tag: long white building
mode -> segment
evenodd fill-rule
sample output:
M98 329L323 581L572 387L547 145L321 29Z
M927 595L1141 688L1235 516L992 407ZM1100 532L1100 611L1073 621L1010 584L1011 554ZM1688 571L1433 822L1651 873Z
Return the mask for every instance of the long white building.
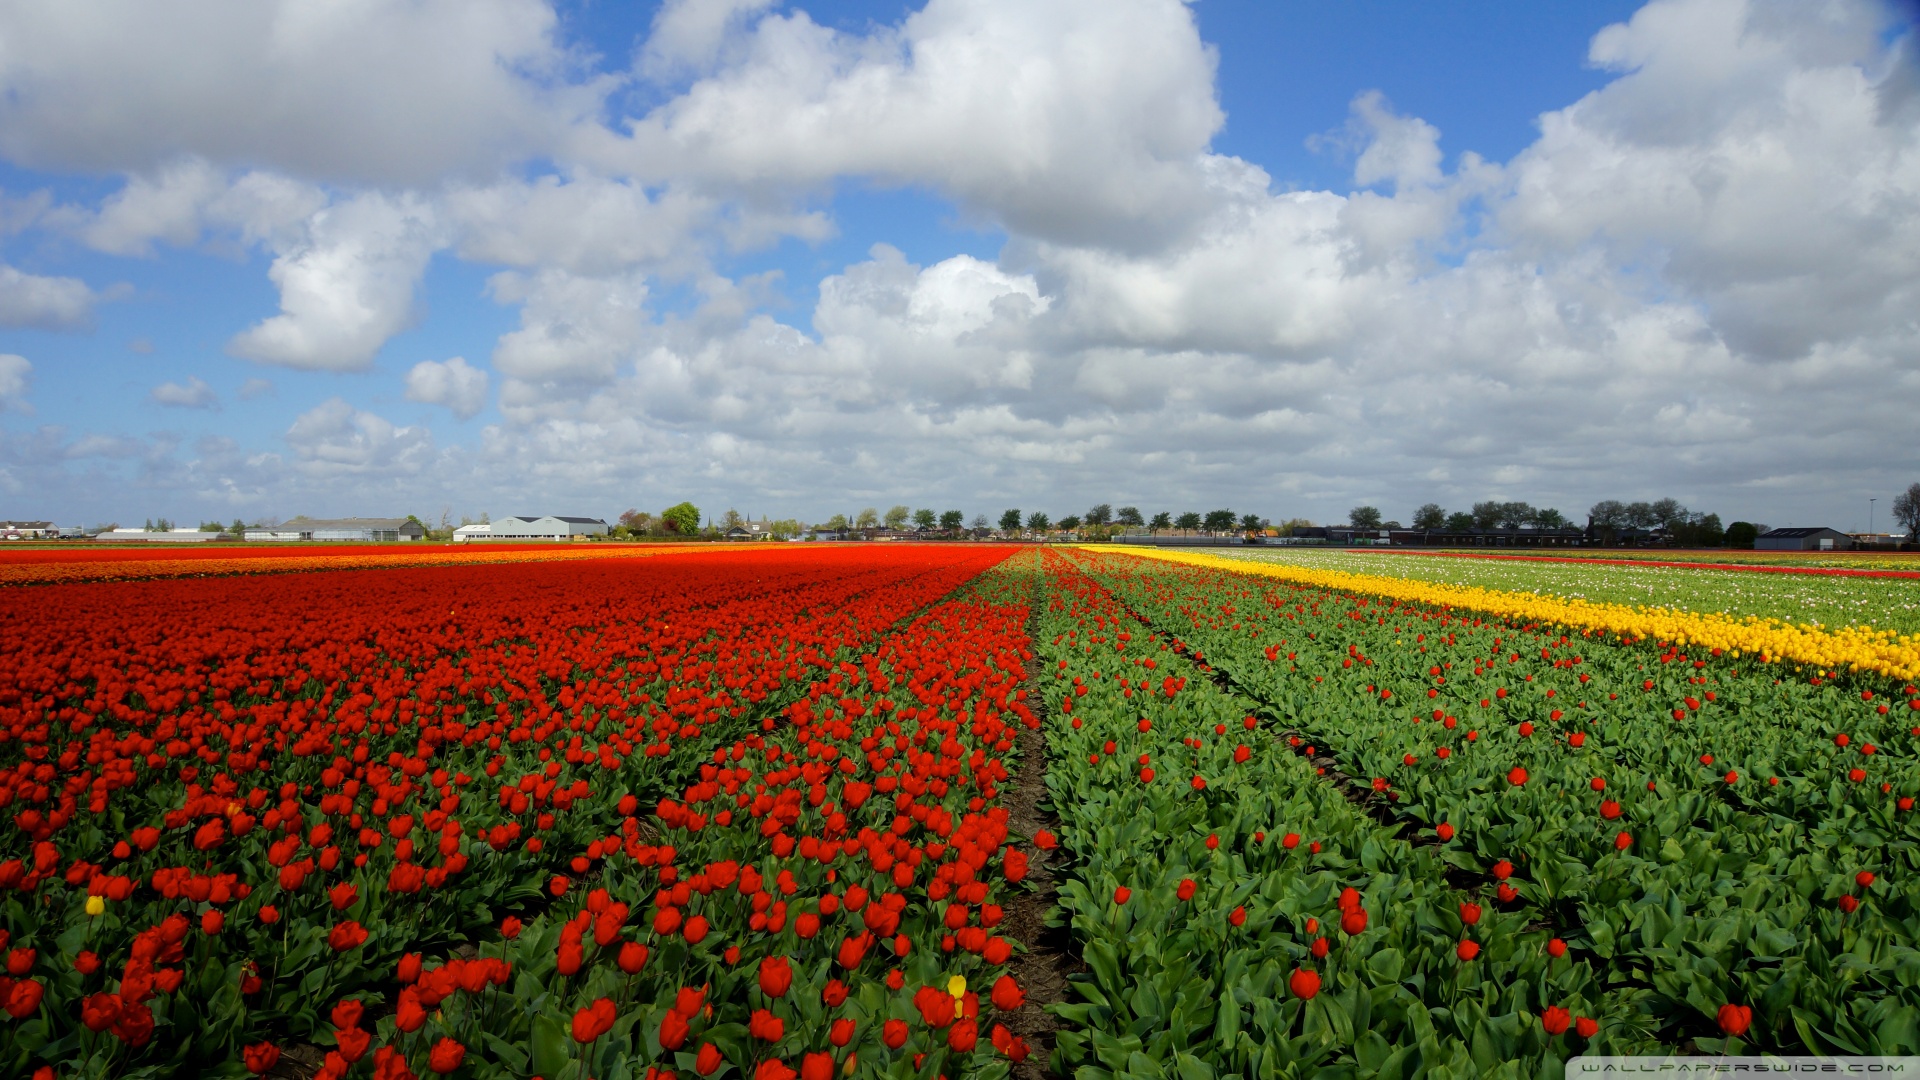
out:
M490 524L461 526L455 533L454 542L491 541L562 541L607 535L610 527L604 520L584 517L549 515L517 515L494 520Z

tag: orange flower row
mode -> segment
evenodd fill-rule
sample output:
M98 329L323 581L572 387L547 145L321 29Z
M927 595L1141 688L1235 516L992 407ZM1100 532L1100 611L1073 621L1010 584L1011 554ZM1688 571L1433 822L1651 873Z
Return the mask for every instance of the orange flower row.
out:
M88 557L110 553L77 553L71 560L0 563L0 586L329 570L399 568L433 566L574 561L589 559L641 558L698 551L750 550L746 545L654 544L642 546L592 545L529 549L447 548L402 551L362 549L306 555L288 555L283 548L260 552L237 552L226 558L159 556L133 559Z

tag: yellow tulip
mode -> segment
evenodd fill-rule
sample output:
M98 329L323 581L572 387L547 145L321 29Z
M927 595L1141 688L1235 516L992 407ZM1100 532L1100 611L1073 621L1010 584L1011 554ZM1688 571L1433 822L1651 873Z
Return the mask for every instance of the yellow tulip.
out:
M947 990L957 1001L963 997L966 992L967 984L965 977L960 975L953 975L947 983Z
M105 913L106 903L104 896L93 895L88 897L85 903L86 914L91 917L96 917Z
M1732 653L1757 652L1764 663L1791 660L1825 669L1849 668L1907 680L1920 679L1920 642L1867 626L1851 626L1834 630L1816 625L1796 625L1776 619L1617 604L1272 563L1260 563L1192 552L1122 547L1127 553L1162 561L1272 578L1331 591L1360 593L1443 608L1467 609L1502 618L1601 632L1629 639L1666 641Z

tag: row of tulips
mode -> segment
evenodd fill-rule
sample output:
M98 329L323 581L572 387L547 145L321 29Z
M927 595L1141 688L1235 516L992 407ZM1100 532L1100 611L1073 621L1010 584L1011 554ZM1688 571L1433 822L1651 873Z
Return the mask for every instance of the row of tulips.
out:
M1076 554L1074 559L1148 623L1173 636L1176 651L1248 696L1297 751L1350 780L1384 819L1437 846L1459 880L1498 880L1491 906L1547 926L1608 990L1598 1008L1660 1047L1906 1053L1920 1046L1920 996L1903 973L1914 948L1915 829L1914 688L1814 670L1795 672L1667 642L1627 642L1571 627L1507 620L1373 594L1276 583L1267 578L1129 557Z
M643 558L655 555L742 549L716 548L712 545L658 544L623 546L543 544L432 546L398 550L392 545L345 545L320 549L304 545L295 547L230 546L161 552L140 548L41 548L0 552L0 587L67 583L359 569L398 569L415 567L560 562L615 558Z
M1072 1026L1058 1036L1056 1070L1089 1079L1124 1075L1301 1077L1328 1074L1453 1077L1557 1075L1557 1064L1584 1050L1633 1051L1649 1045L1631 1003L1607 993L1604 970L1575 956L1528 912L1497 900L1498 877L1454 883L1448 848L1411 841L1368 816L1259 718L1258 702L1224 688L1170 636L1143 623L1079 560L1048 551L1037 650L1048 678L1049 793L1069 874L1060 899L1089 971L1074 987L1077 1000L1057 1010Z
M1592 601L1583 598L1406 579L1320 567L1221 557L1202 553L1135 549L1135 553L1180 564L1276 579L1297 586L1325 591L1363 593L1400 602L1474 611L1521 623L1549 624L1644 640L1664 640L1770 663L1796 663L1905 680L1920 680L1920 636L1862 624L1831 628L1773 618Z
M0 1073L82 1075L240 1072L267 1061L266 1037L318 1038L330 1031L328 1003L366 990L372 1006L407 956L444 954L477 934L497 935L500 917L553 903L555 876L594 875L608 858L661 858L641 815L697 778L702 765L803 698L819 673L860 655L898 623L998 561L999 553L925 550L692 554L658 559L75 585L0 592L7 662L0 670L0 846ZM513 978L496 967L476 995L513 992Z
M1024 877L1025 854L1008 843L1006 811L997 805L1017 723L1035 723L1022 701L1029 574L995 570L861 655L810 681L802 697L713 753L684 790L621 822L619 834L584 876L558 875L548 885L557 902L537 917L507 920L474 958L400 969L394 1012L368 1028L358 998L338 1004L323 1076L391 1075L440 1057L480 1077L694 1076L821 1080L841 1075L1000 1076L1027 1051L995 1017L1023 1004L1023 991L1004 971L1014 946L995 932L1003 913L1005 883Z

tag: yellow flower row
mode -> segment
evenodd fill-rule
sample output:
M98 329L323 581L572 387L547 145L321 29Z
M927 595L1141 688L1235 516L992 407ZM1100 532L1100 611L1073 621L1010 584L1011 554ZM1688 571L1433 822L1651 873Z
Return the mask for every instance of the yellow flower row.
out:
M1754 655L1767 662L1791 661L1823 669L1871 672L1900 680L1920 680L1920 637L1863 627L1832 629L1801 626L1770 618L1687 612L1658 607L1644 607L1271 563L1255 563L1196 552L1102 545L1089 551L1122 551L1147 558L1273 578L1332 591L1360 593L1406 602L1465 609L1499 617L1720 650L1733 655Z

